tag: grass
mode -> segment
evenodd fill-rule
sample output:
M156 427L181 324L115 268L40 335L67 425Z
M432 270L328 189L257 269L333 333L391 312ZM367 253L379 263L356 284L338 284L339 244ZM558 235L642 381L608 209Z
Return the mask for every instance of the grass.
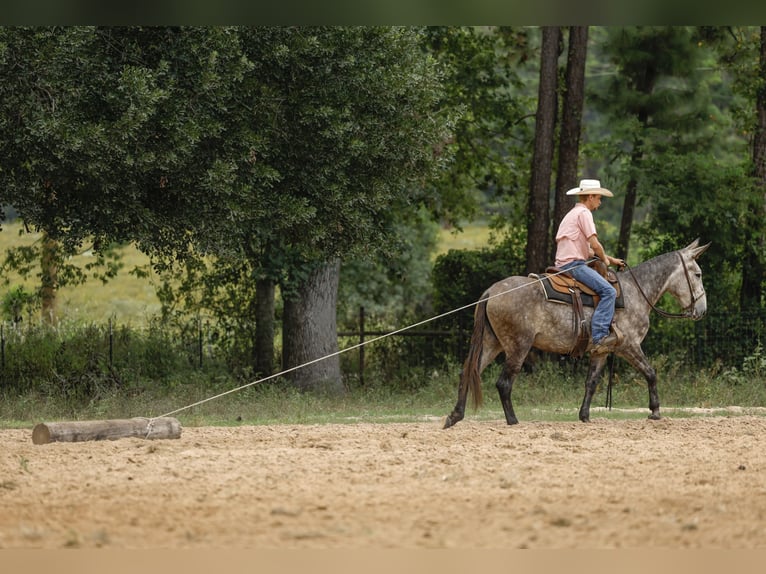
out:
M151 279L139 278L129 273L133 268L146 266L149 262L149 258L132 246L124 246L118 250L122 257L121 261L123 266L117 277L105 284L98 280L90 280L83 285L63 287L58 292L57 309L59 316L71 321L96 322L106 323L110 318L116 318L124 323L143 324L150 317L160 311L160 305ZM5 254L8 249L20 246L29 246L41 240L41 233L21 233L24 227L19 223L4 223L0 232L0 254ZM33 273L32 277L24 278L15 273L3 278L5 284L0 284L0 300L4 297L11 288L21 285L28 291L33 291L38 288L39 267ZM85 248L82 253L73 257L70 262L83 267L93 258Z
M455 364L440 371L413 370L413 378L425 382L417 388L389 387L379 384L361 388L351 383L346 396L334 397L298 392L279 379L247 387L212 400L217 395L238 387L226 379L214 380L180 381L166 389L150 383L103 391L99 399L85 403L63 400L32 393L19 396L0 396L0 428L28 428L41 421L72 420L91 420L169 415L178 419L183 426L222 426L284 424L336 424L404 422L430 422L439 426L455 404L459 366ZM709 416L719 414L765 414L761 406L766 404L766 376L731 378L711 370L695 373L685 372L661 359L656 361L663 415L675 417ZM521 373L514 386L513 401L519 421L577 421L585 376L585 364L574 369L547 362L532 373ZM592 404L592 417L612 419L645 419L648 415L648 394L644 380L627 365L618 365L613 392L613 411L605 410L606 376L601 382ZM484 405L474 412L470 402L466 412L466 420L504 422L503 412L494 388L500 366L492 365L483 375ZM738 412L725 411L732 404L743 408ZM207 401L201 405L185 408L199 401Z
M433 258L445 253L451 249L480 249L489 245L490 234L490 230L487 225L479 223L465 224L461 231L457 231L453 228L441 228L439 234L439 243Z

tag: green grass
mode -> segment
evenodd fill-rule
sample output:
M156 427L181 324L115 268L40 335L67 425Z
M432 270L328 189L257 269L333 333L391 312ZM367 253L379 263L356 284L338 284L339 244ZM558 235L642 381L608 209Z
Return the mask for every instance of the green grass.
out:
M132 246L126 246L119 249L123 266L117 277L105 284L98 280L90 280L83 285L63 287L58 291L57 310L59 317L70 321L97 322L105 323L112 317L124 323L144 324L148 318L160 311L160 304L151 279L139 278L129 273L133 268L146 266L150 259ZM21 224L15 223L3 224L0 234L0 254L5 254L8 248L31 245L41 240L41 233L20 233L23 228ZM38 267L32 277L22 278L17 274L6 276L0 284L0 300L11 288L21 285L30 292L38 288ZM83 267L93 259L85 248L82 253L71 258L70 262Z
M430 422L439 426L455 404L459 367L455 365L440 371L427 373L414 369L413 378L424 382L417 388L388 387L379 383L363 388L351 384L346 396L334 397L298 392L279 379L249 386L212 400L217 395L238 387L227 379L180 381L163 389L149 383L103 391L98 400L76 402L35 394L0 396L0 426L7 428L31 428L36 422L63 420L91 420L159 416L171 413L185 426L231 426L235 425L418 422ZM766 414L761 407L766 404L766 376L740 373L741 377L733 377L710 370L692 374L659 359L655 361L658 368L662 414L676 418L722 414ZM583 364L575 370L548 363L532 373L521 373L514 387L513 400L519 421L577 421L585 375ZM644 419L649 415L646 382L627 365L618 365L613 393L613 411L605 410L606 378L600 384L593 401L592 418L623 419ZM493 365L483 375L484 405L474 412L470 402L466 412L466 420L504 422L503 412L493 385L500 367ZM734 404L744 409L733 412L723 410ZM201 405L185 408L199 401L207 401Z
M489 245L490 233L490 228L485 224L479 223L465 224L460 232L452 228L441 228L439 234L439 244L434 257L445 253L451 249L480 249Z

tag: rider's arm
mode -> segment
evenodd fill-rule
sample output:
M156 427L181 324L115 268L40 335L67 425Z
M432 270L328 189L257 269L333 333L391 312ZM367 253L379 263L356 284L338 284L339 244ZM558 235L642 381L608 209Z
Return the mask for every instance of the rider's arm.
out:
M602 245L595 234L589 237L589 244L596 256L604 262L607 266L611 264L623 267L625 264L624 260L608 256L605 251Z

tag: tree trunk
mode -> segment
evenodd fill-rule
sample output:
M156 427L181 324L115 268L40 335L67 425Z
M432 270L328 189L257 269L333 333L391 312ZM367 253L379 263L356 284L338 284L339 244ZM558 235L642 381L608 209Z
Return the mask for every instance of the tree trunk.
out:
M49 237L47 233L43 233L42 243L41 266L41 295L42 309L41 313L43 321L51 325L55 324L57 319L56 308L58 283L59 247L57 242Z
M340 370L340 363L338 355L328 358L323 358L338 352L336 311L340 270L340 261L335 260L325 263L309 274L304 284L299 287L296 294L290 297L285 297L283 324L283 368L287 370L318 359L322 359L309 365L303 366L287 374L291 383L302 390L313 390L335 394L342 394L344 390Z
M549 263L548 243L550 218L549 198L553 158L555 123L557 112L558 61L560 28L555 26L542 27L542 39L540 73L533 156L528 207L527 211L528 217L526 259L527 273L543 271Z
M573 200L566 196L566 191L578 184L578 170L579 148L584 100L584 83L588 33L588 26L571 26L569 30L569 42L561 126L559 140L559 150L551 244L552 248L549 255L551 262L555 257L556 246L555 237L558 226L565 215L574 204Z
M751 236L745 247L745 255L743 263L742 280L740 296L740 302L742 309L757 308L763 304L763 286L766 279L766 263L764 253L766 249L766 186L766 86L762 83L758 91L756 99L756 113L757 123L754 134L752 155L753 163L753 175L756 185L761 191L759 198L759 205L755 205L753 223L750 230ZM766 77L766 27L761 26L760 31L760 78Z
M639 133L635 138L630 160L630 171L631 175L626 185L626 191L623 206L619 236L615 256L622 259L627 260L629 252L629 244L637 199L637 194L638 182L634 174L640 173L643 159L643 138ZM638 115L638 118L642 131L646 131L648 124L648 114L642 110Z
M273 373L274 351L274 323L275 301L275 285L273 281L266 279L259 279L256 284L256 323L254 357L254 366L256 374L261 377L267 377Z

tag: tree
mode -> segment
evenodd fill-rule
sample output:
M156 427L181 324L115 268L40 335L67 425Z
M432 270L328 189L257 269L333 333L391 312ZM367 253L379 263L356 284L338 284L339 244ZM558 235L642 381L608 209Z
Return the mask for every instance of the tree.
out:
M753 133L752 156L752 174L757 192L754 196L754 202L751 212L752 216L747 225L749 232L746 244L745 260L743 265L740 301L743 309L763 307L764 301L764 290L766 286L766 218L766 27L760 26L758 70L755 99L755 123Z
M280 28L269 30L270 40L282 49L249 54L267 91L280 102L267 160L279 172L278 199L268 220L272 228L265 242L271 254L280 253L285 263L281 284L284 303L283 340L283 366L287 369L336 351L335 318L340 258L390 249L391 231L398 216L427 198L417 194L417 185L449 157L437 151L449 139L450 113L439 109L441 86L436 64L419 46L418 31L406 28L319 28ZM294 382L302 387L323 381L336 391L342 390L339 367L316 363L292 374ZM284 214L295 222L288 227L282 226L280 219Z
M444 72L445 106L462 111L454 124L454 136L447 144L454 158L438 178L428 186L429 195L427 206L437 219L458 229L464 218L473 219L480 208L491 214L497 212L507 225L509 219L521 219L513 208L501 209L497 201L509 197L526 201L525 194L519 191L527 188L530 155L528 142L532 139L532 124L526 120L532 117L529 101L534 97L528 94L522 76L531 65L528 61L531 50L530 29L501 27L440 26L426 28L423 35L425 47L438 61Z
M554 149L555 127L557 112L558 62L560 38L560 28L553 26L543 27L540 66L540 76L534 145L529 192L526 263L527 272L538 272L546 268L549 261L548 239L549 235L549 198Z
M713 56L705 64L710 79L695 90L701 94L709 93L721 111L711 106L701 121L713 135L709 140L686 136L686 141L697 146L680 145L674 150L660 149L663 155L655 154L652 173L663 174L647 181L646 191L651 209L646 222L652 241L658 236L682 240L701 235L713 239L707 264L717 272L717 281L709 288L718 307L724 309L757 310L763 306L764 270L765 266L763 239L766 234L763 182L763 91L764 79L763 31L757 27L702 27L695 30L698 47L713 48Z
M555 236L559 224L573 204L566 195L566 191L572 187L578 179L579 149L584 101L584 85L588 32L588 26L571 26L569 30L569 41L566 74L565 78L556 179L550 260L554 260L556 247Z
M642 177L657 162L657 154L669 149L673 151L684 149L699 151L702 137L707 137L706 130L711 112L710 93L701 82L699 61L707 51L696 42L693 27L621 27L608 29L607 39L601 48L618 69L605 86L600 84L591 85L590 97L597 109L607 113L612 130L612 139L621 159L625 157L623 174L625 194L616 256L627 260L632 227L635 217Z
M92 241L96 252L103 253L114 242L135 241L143 251L165 258L188 256L192 245L198 254L218 250L227 225L238 218L231 206L247 206L253 184L267 186L270 173L264 165L252 160L260 153L259 142L244 131L233 137L236 126L251 125L231 116L230 109L237 109L242 79L249 66L241 52L237 35L231 28L48 27L44 28L0 28L0 205L13 205L28 226L45 232L47 247L55 246L62 259L87 241ZM62 283L62 267L55 278L48 272L49 288ZM259 117L259 111L250 104L249 115Z
M276 173L271 190L259 194L252 210L236 210L239 217L227 236L229 250L215 262L219 288L232 280L242 282L238 293L248 298L247 284L258 286L257 305L269 308L270 286L278 283L283 302L283 366L288 370L337 351L335 328L339 260L397 252L396 224L433 196L423 185L450 156L447 146L454 115L441 107L442 86L437 63L421 49L419 30L410 28L356 27L256 27L239 30L243 50L253 69L242 80L248 95L258 101L269 117L259 135L264 144L258 159ZM343 391L337 361L316 362L290 373L294 384L305 389L319 384L332 391ZM259 330L269 322L259 314ZM267 337L256 333L256 339L263 342ZM242 307L253 308L244 300Z

